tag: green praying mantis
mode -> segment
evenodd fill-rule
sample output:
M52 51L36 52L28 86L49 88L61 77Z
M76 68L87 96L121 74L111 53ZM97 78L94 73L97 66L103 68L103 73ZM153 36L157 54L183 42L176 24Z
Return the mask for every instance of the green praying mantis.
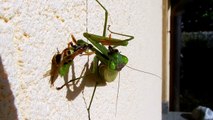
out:
M133 40L134 38L133 36L119 33L111 31L109 25L107 29L108 13L108 12L106 8L97 0L96 1L101 7L105 12L105 16L103 33L102 35L98 35L87 33L87 32L82 35L91 43L89 43L81 39L77 41L73 35L71 35L72 39L72 42L68 43L68 47L64 49L60 54L59 50L53 57L52 60L52 64L50 72L50 84L53 86L56 79L57 79L58 75L64 76L67 74L70 67L73 63L74 58L79 55L83 53L87 55L89 55L94 52L95 56L92 63L92 73L96 74L102 79L107 82L111 82L115 80L119 72L125 67L128 62L128 57L120 53L120 51L116 48L119 46L127 46L129 41ZM90 110L96 89L99 81L96 80L95 83L96 81L93 91L89 104L88 108L87 106L88 116L89 120L91 119L90 116ZM57 87L57 91L61 89L66 85L73 81L78 80L86 76L81 76L77 78L70 80L60 87ZM126 39L119 39L113 38L112 39L111 34L119 35L120 36L126 37ZM144 72L158 77L157 75L147 72L134 69L140 72ZM106 36L106 32L107 30L111 33L109 36Z
M114 49L118 46L127 46L129 41L133 39L134 39L134 37L130 35L120 34L121 33L112 32L109 28L111 26L108 26L108 32L109 31L113 34L124 36L129 38L123 40L112 38L111 39L111 35L108 37L106 37L107 23L108 16L108 12L102 4L97 0L96 1L105 11L105 17L103 35L101 36L93 34L87 33L83 33L84 37L92 43L92 45L82 40L76 40L73 35L71 35L73 42L77 45L73 45L73 43L72 42L68 43L68 47L61 52L63 53L59 53L59 52L55 55L54 55L52 59L51 78L50 82L53 84L59 73L62 76L64 76L68 70L70 65L71 65L74 58L78 55L84 52L89 49L90 50L94 52L96 56L94 57L93 64L93 68L92 73L98 73L101 77L103 79L108 82L109 82L113 81L116 77L119 71L121 71L124 66L128 63L128 58L124 55L120 54L120 52L116 49ZM109 45L108 50L104 45Z

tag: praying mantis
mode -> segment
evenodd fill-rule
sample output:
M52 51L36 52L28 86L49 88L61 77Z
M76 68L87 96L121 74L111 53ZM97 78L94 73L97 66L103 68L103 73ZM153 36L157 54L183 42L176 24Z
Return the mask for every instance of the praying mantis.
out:
M124 55L120 54L120 52L116 49L114 49L118 46L127 46L129 41L133 39L134 39L134 37L130 35L122 34L114 32L112 32L109 28L111 26L108 26L108 31L109 31L113 34L116 34L122 36L128 37L129 38L123 40L112 38L111 39L111 35L108 37L106 37L107 23L108 16L108 12L104 6L97 0L95 1L104 9L105 13L105 17L103 35L101 36L93 34L88 33L84 33L83 36L92 43L92 45L82 40L76 40L72 34L72 39L75 44L74 46L72 42L68 43L68 48L64 49L61 54L58 52L57 54L53 56L52 60L51 77L51 81L50 79L51 84L53 84L55 79L56 79L58 74L62 76L64 76L69 67L72 63L73 59L78 55L84 52L89 49L95 53L96 55L93 61L93 68L92 73L98 73L101 77L103 79L107 82L109 82L113 81L116 77L119 71L121 71L124 66L128 63L128 58ZM108 50L104 45L109 45Z
M73 41L73 44L72 42L68 43L68 47L64 49L60 54L59 50L58 53L53 56L52 61L52 65L50 74L51 76L50 80L50 84L53 85L58 76L58 75L65 76L67 73L75 57L83 53L87 54L89 55L87 51L92 51L95 55L95 56L92 63L92 73L97 74L97 76L107 82L111 82L115 80L119 72L125 67L128 62L128 57L120 53L120 51L116 48L119 46L127 46L129 41L133 40L134 36L119 33L111 31L109 25L107 29L108 13L107 9L97 0L96 1L101 7L105 12L105 16L103 34L101 35L97 35L85 32L83 35L90 43L87 42L83 40L76 40L74 36L73 35L71 36ZM95 80L95 84L89 104L87 108L89 120L91 119L90 114L90 110L95 93L99 81ZM119 35L127 38L125 39L120 39L112 38L110 34L107 38L106 33L107 30L112 34ZM73 79L69 81L60 87L57 87L57 90L61 90L64 86L73 81L83 78L85 76L80 76L79 78Z

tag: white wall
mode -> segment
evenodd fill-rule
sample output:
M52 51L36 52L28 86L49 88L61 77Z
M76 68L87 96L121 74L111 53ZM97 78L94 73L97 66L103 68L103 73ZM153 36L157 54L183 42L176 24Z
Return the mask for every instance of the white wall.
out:
M41 119L88 120L88 115L86 109L86 103L88 106L92 92L94 82L85 80L78 83L74 89L70 85L70 92L66 87L59 91L49 85L49 77L42 78L46 71L50 69L52 56L57 52L57 47L60 51L65 48L70 40L70 33L74 34L77 39L84 39L82 34L88 29L89 32L101 35L102 33L104 17L104 12L94 0L88 0L88 9L86 9L86 0L18 0L14 1L6 0L0 1L0 95L0 119L30 119ZM135 39L131 41L127 47L120 47L119 50L124 54L128 56L129 60L128 66L153 73L161 76L162 68L162 1L156 0L100 0L109 11L109 23L113 31L134 35ZM120 73L120 90L119 94L116 115L116 103L118 76L115 81L104 86L98 86L91 109L91 119L96 120L161 120L161 79L148 74L135 71L126 67ZM75 58L75 76L78 77L88 58L84 56ZM55 86L59 86L64 83L64 79L59 77L56 82ZM70 69L69 80L73 77ZM89 63L93 60L91 56ZM84 94L81 93L84 89ZM86 22L88 19L88 25Z

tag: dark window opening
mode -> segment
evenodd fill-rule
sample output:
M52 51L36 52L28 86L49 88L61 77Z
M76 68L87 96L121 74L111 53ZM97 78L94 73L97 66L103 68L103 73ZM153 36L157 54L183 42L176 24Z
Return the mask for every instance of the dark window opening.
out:
M170 70L171 70L170 75L170 110L173 111L179 111L190 112L198 106L200 105L208 107L213 110L213 94L212 96L213 88L211 82L213 79L213 17L213 0L172 0L171 3L172 10L171 17L171 33Z

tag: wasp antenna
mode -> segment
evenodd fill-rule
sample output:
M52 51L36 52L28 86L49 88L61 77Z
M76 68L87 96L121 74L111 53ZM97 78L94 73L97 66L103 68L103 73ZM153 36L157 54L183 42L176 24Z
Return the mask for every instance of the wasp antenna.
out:
M58 47L57 49L57 53L59 53Z
M76 44L77 44L77 41L73 34L71 34L72 41Z

